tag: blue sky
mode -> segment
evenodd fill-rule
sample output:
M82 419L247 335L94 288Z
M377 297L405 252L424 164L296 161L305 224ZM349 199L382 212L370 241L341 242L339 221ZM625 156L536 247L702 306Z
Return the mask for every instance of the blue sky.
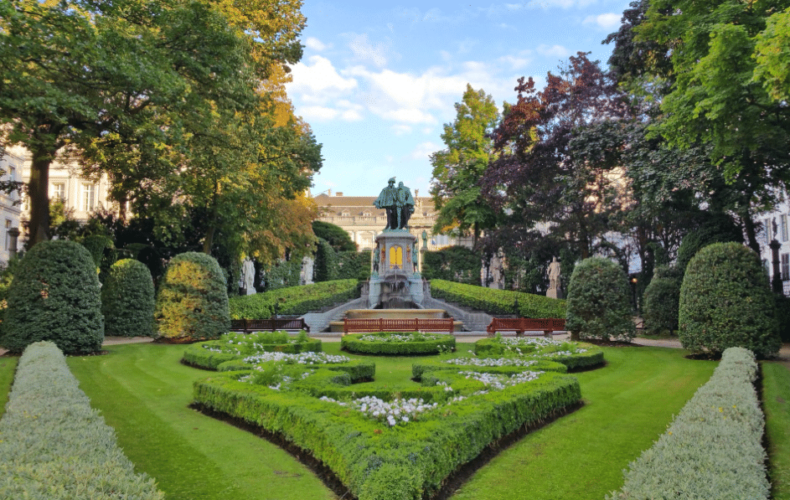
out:
M516 102L514 88L519 76L532 76L542 88L547 71L556 71L559 63L578 51L592 52L591 58L606 62L613 47L600 44L607 34L617 30L629 0L532 0L497 3L434 1L387 3L371 1L305 1L302 10L308 21L301 40L305 47L303 59L292 68L293 82L286 87L298 113L311 125L318 142L323 144L324 167L314 180L313 196L328 189L350 196L376 195L392 175L422 195L428 195L431 173L429 154L443 148L441 137L443 124L452 122L455 113L453 104L460 101L467 83L492 95L501 111L503 101Z

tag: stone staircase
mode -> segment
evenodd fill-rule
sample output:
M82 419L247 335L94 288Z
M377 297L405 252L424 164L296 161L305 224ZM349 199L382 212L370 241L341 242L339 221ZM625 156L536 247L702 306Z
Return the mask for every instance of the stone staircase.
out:
M438 299L430 297L425 297L423 304L425 308L434 309L443 309L456 320L463 322L464 330L468 332L484 332L494 317L484 312L476 311L468 311L454 304L449 303L442 299Z
M343 334L339 332L327 332L330 326L330 322L342 320L346 312L351 309L367 309L367 298L364 296L340 305L328 311L321 313L308 313L303 316L304 320L310 328L311 335L338 336Z

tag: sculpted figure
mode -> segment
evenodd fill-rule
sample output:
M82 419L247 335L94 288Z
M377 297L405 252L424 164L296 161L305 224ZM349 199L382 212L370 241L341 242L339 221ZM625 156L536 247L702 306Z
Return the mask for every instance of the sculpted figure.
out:
M403 182L400 182L397 189L398 223L398 228L403 229L407 227L409 219L414 211L415 202L410 190L408 187L404 186Z
M561 265L554 256L552 262L548 268L548 275L550 283L549 285L549 289L559 289L559 281Z
M378 197L373 204L377 208L386 210L387 218L387 225L385 229L397 229L398 225L397 203L398 201L398 191L395 187L395 177L389 179L388 186L383 189Z

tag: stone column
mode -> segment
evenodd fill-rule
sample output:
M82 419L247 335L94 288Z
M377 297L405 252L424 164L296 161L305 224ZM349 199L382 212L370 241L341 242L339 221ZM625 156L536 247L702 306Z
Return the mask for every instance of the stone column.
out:
M771 282L773 292L779 294L783 294L783 286L780 268L779 250L781 245L775 238L770 242L769 246L772 252L772 260L773 274Z
M18 238L20 234L19 229L14 227L8 230L8 234L10 238L9 247L9 253L12 258L17 254L18 248Z

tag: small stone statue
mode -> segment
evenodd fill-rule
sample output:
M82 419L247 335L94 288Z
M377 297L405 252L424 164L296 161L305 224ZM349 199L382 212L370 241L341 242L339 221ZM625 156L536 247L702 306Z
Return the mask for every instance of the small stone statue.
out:
M256 293L254 286L255 267L253 261L248 258L243 261L242 270L243 287L246 295L251 295Z
M561 294L559 289L560 281L561 266L556 257L554 257L548 268L548 275L550 283L547 291L546 296L552 298L560 298Z
M424 249L427 249L427 231L424 230L421 235L422 240Z
M379 271L380 261L379 251L378 247L377 247L374 252L373 269L373 273L377 275Z

